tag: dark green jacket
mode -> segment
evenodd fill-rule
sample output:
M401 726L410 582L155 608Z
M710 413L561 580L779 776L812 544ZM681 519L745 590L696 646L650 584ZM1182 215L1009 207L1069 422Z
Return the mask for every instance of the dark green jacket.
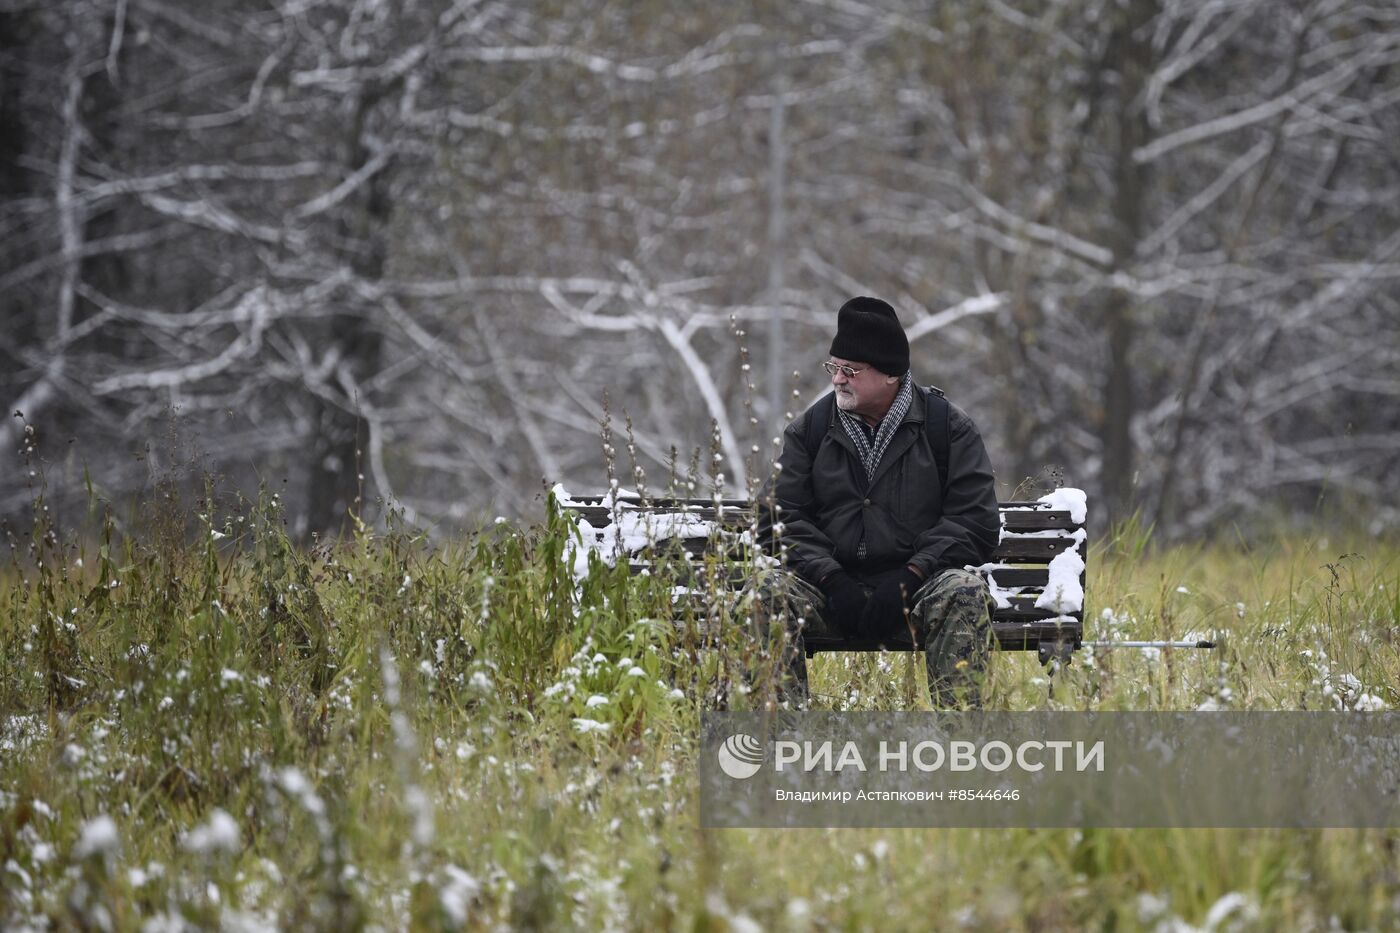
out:
M766 484L760 500L767 503L773 494L779 508L777 540L786 548L786 566L810 582L819 583L834 570L843 569L864 580L909 563L927 578L942 570L987 562L999 539L1000 521L992 468L978 429L966 413L950 402L947 500L943 501L932 441L924 430L928 393L920 388L878 465L873 481L868 483L853 444L837 418L835 406L814 458L807 452L808 420L814 415L811 407L786 427L777 476ZM773 516L765 513L759 529L767 542L773 543ZM857 558L862 536L866 542L866 559Z

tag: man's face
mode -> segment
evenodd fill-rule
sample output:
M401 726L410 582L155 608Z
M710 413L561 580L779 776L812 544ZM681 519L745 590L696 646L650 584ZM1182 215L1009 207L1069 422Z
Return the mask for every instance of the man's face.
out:
M838 407L852 414L875 420L883 417L898 390L899 379L878 371L867 363L832 357L830 361L839 366L845 366L858 372L852 377L838 369L831 377Z

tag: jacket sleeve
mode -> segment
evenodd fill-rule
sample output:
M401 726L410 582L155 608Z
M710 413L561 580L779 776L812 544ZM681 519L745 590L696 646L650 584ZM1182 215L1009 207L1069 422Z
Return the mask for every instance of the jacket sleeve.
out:
M806 426L813 413L810 409L785 428L782 449L775 474L769 477L760 493L760 540L773 556L782 556L787 567L811 583L818 584L829 574L843 568L834 556L835 547L816 519L816 503L812 480L812 460L806 448ZM777 517L772 514L772 504L779 507Z
M909 561L926 579L943 570L988 562L1000 538L1000 517L992 467L979 431L968 415L954 405L950 414L949 482L940 520L915 539L915 554Z

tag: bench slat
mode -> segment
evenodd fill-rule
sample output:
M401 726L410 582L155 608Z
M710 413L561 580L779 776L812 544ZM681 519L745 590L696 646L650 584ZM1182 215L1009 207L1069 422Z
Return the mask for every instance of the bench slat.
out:
M993 553L993 561L1000 563L1032 563L1047 562L1055 556L1073 547L1075 542L1073 538L1066 536L1050 538L1005 538L998 544Z
M683 497L656 496L647 498L645 502L650 506L669 509L690 506L714 507L716 501L713 497L707 496ZM1051 512L1055 511L1050 505L1036 500L1010 500L998 503L1002 511L1020 511ZM582 494L572 497L570 508L581 504L586 506L601 505L605 499L603 495ZM727 509L747 510L751 504L749 500L736 498L721 498L718 503ZM617 497L619 502L633 505L640 504L643 500L634 494L624 492Z
M996 548L993 555L993 563L1046 564L1056 555L1074 546L1073 538L1045 538L1041 539L1008 539ZM709 537L691 537L687 538L668 538L657 541L657 546L664 552L678 544L689 554L696 558L701 557L708 551L711 541ZM1002 585L1022 585L1006 583ZM1002 577L998 574L999 583Z
M1004 569L997 569L990 571L999 586L1006 587L1043 587L1048 584L1048 571L1047 567L1019 566L1014 568Z
M1067 511L1014 511L1002 510L1001 514L1004 529L1008 532L1030 532L1048 530L1057 530L1072 531L1082 526L1074 522Z
M1018 533L1049 531L1059 531L1072 532L1082 526L1075 524L1067 512L1003 512L1005 532ZM614 519L612 510L602 506L587 506L573 509L595 529L609 527ZM749 512L726 512L720 523L727 528L743 528L748 526L750 521ZM716 521L714 510L707 508L694 508L683 513L698 520L708 522ZM628 513L634 510L625 509Z
M1056 618L1062 614L1049 610L1037 609L1032 606L1015 606L1006 609L998 608L993 613L994 622L1017 623L1016 624Z
M1005 588L1016 587L1043 587L1048 584L1048 570L1043 566L1038 568L1032 567L1019 567L991 571L998 585ZM652 564L648 561L640 559L629 562L630 570L633 574L652 569ZM748 578L739 571L733 578L735 582L742 582ZM674 570L676 565L671 565Z

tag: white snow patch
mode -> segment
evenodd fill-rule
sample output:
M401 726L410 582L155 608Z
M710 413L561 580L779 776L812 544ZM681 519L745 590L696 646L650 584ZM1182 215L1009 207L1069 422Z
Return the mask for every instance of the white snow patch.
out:
M1141 923L1148 924L1165 914L1169 907L1169 899L1163 895L1159 895L1148 892L1143 892L1138 895L1137 904L1138 918Z
M33 886L32 876L20 865L15 860L11 859L4 864L4 871L20 879L21 885L25 890L31 889Z
M707 538L715 531L715 524L685 513L639 513L624 510L617 513L612 524L603 529L597 538L601 554L611 566L620 557L636 553L657 542L672 538Z
M198 854L237 853L241 844L241 835L238 825L228 813L220 808L216 808L211 812L207 822L189 831L184 837L183 846L187 851Z
M85 859L92 856L114 854L120 849L120 839L116 825L110 816L102 814L83 824L80 830L79 838L73 849L73 854L76 859Z
M1240 892L1231 892L1218 899L1209 910L1205 919L1204 928L1208 930L1216 930L1224 920L1237 912L1246 924L1258 918L1258 910L1252 900Z
M1011 607L1009 597L1014 592L998 585L992 573L986 573L986 579L990 594L998 609L1007 609Z
M1068 511L1073 522L1080 524L1084 523L1087 513L1087 495L1082 489L1065 487L1056 490L1044 496L1039 497L1038 501L1047 504L1051 509Z
M585 544L581 547L572 537L565 545L565 560L569 565L576 580L581 580L587 577L589 569L588 560L589 551L593 549L588 545L597 540L597 531L588 521L580 516L577 520L577 526Z
M1080 580L1085 568L1085 563L1078 551L1081 541L1077 541L1076 546L1055 556L1048 566L1048 584L1035 603L1036 608L1045 609L1062 614L1077 612L1082 609L1084 595ZM1082 536L1082 529L1075 534Z
M599 501L586 503L573 499L562 484L557 484L552 491L561 508L574 510L585 505L599 505L609 510L612 517L611 523L599 530L579 514L576 519L583 546L572 540L566 545L565 558L577 581L587 576L589 551L594 552L609 566L615 566L619 559L626 559L651 546L670 539L704 539L717 534L740 542L753 543L747 532L737 534L726 532L719 523L701 519L691 512L639 512L637 508L640 501L636 494L625 490L610 491ZM777 565L776 559L761 554L756 556L759 563Z
M469 909L481 891L481 883L470 874L455 865L448 864L441 869L442 878L438 886L439 899L444 912L453 928L459 928L465 925L469 917Z

